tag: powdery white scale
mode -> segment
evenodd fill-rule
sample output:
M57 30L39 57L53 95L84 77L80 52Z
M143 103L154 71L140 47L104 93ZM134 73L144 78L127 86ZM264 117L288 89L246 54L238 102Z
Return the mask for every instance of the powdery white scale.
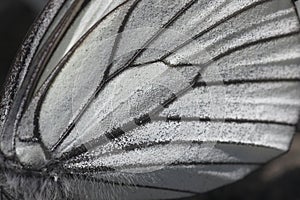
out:
M299 17L294 3L290 0L131 0L54 0L49 2L27 37L13 66L2 96L0 134L0 179L1 199L19 199L29 200L38 199L178 199L203 193L239 180L263 164L286 152L292 139L299 114L300 98L300 28Z

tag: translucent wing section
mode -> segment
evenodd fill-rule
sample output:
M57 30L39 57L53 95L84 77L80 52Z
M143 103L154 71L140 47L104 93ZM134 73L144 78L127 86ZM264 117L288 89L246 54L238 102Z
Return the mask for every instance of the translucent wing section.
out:
M38 89L57 65L59 62L75 44L89 29L99 21L106 15L116 8L116 7L125 2L125 0L107 0L105 1L91 1L88 3L84 2L81 6L80 12L76 16L68 27L68 29L61 40L61 41L54 52L46 66L42 76L41 77L37 89ZM65 6L66 10L75 2L69 0L64 4L70 4L70 6ZM55 22L62 21L58 16ZM44 37L47 38L47 35Z
M150 0L98 1L94 0L87 4L72 24L48 63L35 95L23 116L18 129L17 154L24 164L39 166L55 159L70 174L84 175L94 181L104 181L104 185L116 188L115 195L127 195L126 199L140 199L144 193L149 194L149 199L163 199L188 196L208 191L240 179L261 165L287 151L294 132L299 113L300 99L300 25L294 5L289 1L267 0L228 1L224 0L154 1ZM123 193L117 189L122 186L133 188L134 192ZM26 148L30 143L34 148Z
M64 0L50 1L37 20L31 31L28 34L16 58L15 62L12 67L1 96L0 115L1 116L0 121L0 143L1 153L3 153L8 157L12 157L14 154L14 141L16 136L15 131L17 123L15 123L18 118L19 120L19 115L24 107L25 101L25 97L27 92L30 87L29 83L32 78L32 74L35 69L34 67L30 67L32 61L35 56L39 46L42 42L43 35L45 35L51 23L55 17L57 13L62 6Z

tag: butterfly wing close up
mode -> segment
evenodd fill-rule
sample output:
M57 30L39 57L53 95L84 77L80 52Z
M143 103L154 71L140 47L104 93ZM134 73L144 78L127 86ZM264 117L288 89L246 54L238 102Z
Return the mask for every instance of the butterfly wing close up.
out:
M32 195L30 188L18 185L15 189L18 198L29 199L51 199L56 198L89 199L174 199L200 194L239 180L260 166L286 152L292 139L298 119L300 102L300 26L298 14L293 1L271 0L161 0L77 1L51 1L40 18L40 23L33 30L34 35L30 35L14 67L6 87L1 109L1 166L6 175L7 184L20 177L24 183L35 180L37 192Z

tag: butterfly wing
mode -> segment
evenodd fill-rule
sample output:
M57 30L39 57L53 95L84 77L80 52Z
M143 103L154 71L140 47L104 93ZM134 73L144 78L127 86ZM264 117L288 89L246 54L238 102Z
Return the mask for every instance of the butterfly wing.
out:
M168 1L128 0L102 5L100 1L93 1L77 16L51 57L37 84L34 94L19 124L16 145L16 153L23 164L37 167L53 159L59 160L65 174L59 175L81 180L87 191L96 183L102 183L99 187L77 198L83 198L94 193L124 195L126 199L141 199L147 194L149 199L178 198L208 191L240 179L261 165L287 151L297 123L300 95L299 88L300 72L299 68L300 52L299 18L291 1L266 0L228 1L224 0L204 1ZM98 6L102 9L98 19L91 18L91 11ZM87 24L86 28L81 27L80 23Z
M47 5L30 32L28 34L26 39L19 52L14 64L11 69L9 77L6 82L5 87L1 96L1 120L0 122L1 138L0 142L1 150L6 156L13 156L14 147L15 127L15 121L24 101L23 97L26 93L26 89L32 87L27 83L31 82L28 80L35 77L32 77L32 67L30 65L42 40L43 36L51 25L52 20L56 15L63 3L63 1L52 1Z
M58 1L50 1L34 25L23 45L12 68L9 79L7 81L1 103L1 142L1 149L7 156L12 157L14 153L14 140L16 127L19 120L18 116L23 114L33 95L40 86L44 79L52 70L52 65L53 60L59 60L64 54L59 58L56 53L52 58L49 56L56 52L62 53L62 51L68 51L75 41L81 37L85 29L89 29L95 22L108 13L122 2L121 0L117 1L110 1L106 3L97 1L93 1L90 5L86 0L73 1L75 0L60 0ZM96 18L93 14L98 10ZM61 40L66 41L60 43ZM46 66L49 61L51 63ZM72 41L69 40L71 36ZM82 29L84 23L84 29ZM89 13L90 15L84 14Z

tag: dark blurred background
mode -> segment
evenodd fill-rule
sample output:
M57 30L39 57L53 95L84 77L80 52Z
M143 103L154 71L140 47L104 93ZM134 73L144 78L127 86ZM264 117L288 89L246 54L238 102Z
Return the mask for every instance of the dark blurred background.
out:
M188 200L267 200L300 200L300 134L297 134L293 143L291 151L287 154L279 159L275 160L256 172L252 174L243 180L228 186L216 190L203 195L185 199ZM45 4L47 0L0 0L0 86L2 86L4 80L7 72L26 33L34 20ZM300 1L296 3L300 5Z
M8 70L25 35L38 13L39 13L45 4L47 0L0 0L0 86L2 86L5 77Z

